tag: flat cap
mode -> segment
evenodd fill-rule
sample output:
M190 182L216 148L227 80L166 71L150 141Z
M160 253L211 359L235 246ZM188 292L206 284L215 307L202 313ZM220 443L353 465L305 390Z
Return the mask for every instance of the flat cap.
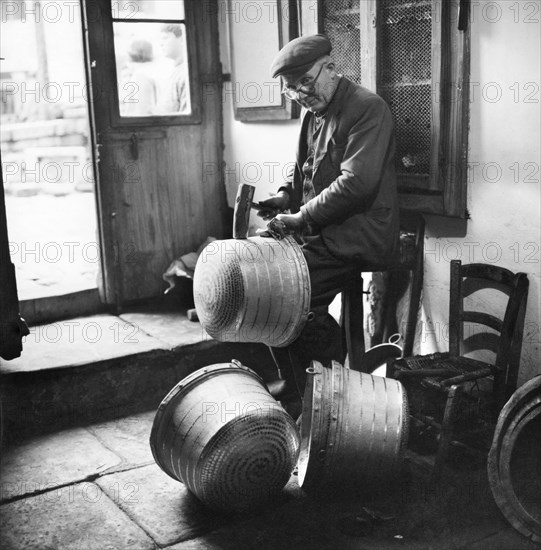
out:
M275 58L271 66L271 73L273 78L277 77L284 74L302 74L310 69L317 59L330 53L332 49L331 43L327 37L321 34L316 34L297 38L291 41L282 48Z

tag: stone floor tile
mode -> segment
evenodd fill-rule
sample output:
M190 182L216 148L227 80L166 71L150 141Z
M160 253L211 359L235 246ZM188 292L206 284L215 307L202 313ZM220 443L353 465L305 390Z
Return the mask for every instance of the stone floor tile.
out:
M480 539L491 537L502 528L502 523L482 487L430 487L411 479L369 494L348 497L337 494L322 498L314 495L303 498L295 492L286 504L244 521L231 522L210 533L174 545L169 550L212 550L237 549L280 550L284 548L330 550L338 548L342 550L394 550L406 548L410 550L450 550L465 549ZM516 550L511 546L505 550ZM490 547L480 546L484 550Z
M189 321L184 312L177 312L141 313L124 313L120 315L121 319L138 327L148 334L164 343L171 349L183 345L188 345L211 339L202 327L199 322L195 322Z
M227 525L212 532L193 539L173 545L167 550L283 550L291 548L298 550L360 550L364 549L369 550L394 550L405 547L402 540L394 539L392 535L378 536L350 536L340 531L340 521L352 515L359 506L349 505L349 515L341 505L333 511L334 504L309 498L301 499L296 498L282 505L250 518L233 520ZM408 549L421 550L421 545L411 544Z
M124 550L150 550L155 547L153 542L144 531L128 518L98 486L90 482L61 487L55 490L19 500L0 506L0 534L2 550Z
M141 465L155 462L154 461L149 443L149 439L152 426L156 411L150 411L138 414L102 423L90 425L87 429L91 433L106 447L122 458L122 467L129 465Z
M298 487L296 476L292 476L281 497L261 511L243 515L229 516L208 510L180 483L172 479L152 463L147 440L155 412L150 412L81 429L68 430L36 439L7 451L2 458L0 485L3 499L12 499L34 491L39 493L0 505L0 547L10 549L95 549L153 548L151 538L160 546L173 550L337 550L527 550L537 548L508 525L493 502L484 469L430 485L411 468L406 468L400 482L378 487L370 494L365 489L354 497L341 493L323 498L307 494Z
M11 372L32 371L58 367L82 365L163 348L163 343L149 335L138 325L112 315L96 315L87 317L31 327L30 332L23 343L24 351L20 358L9 361L0 361L2 372L6 373Z
M101 444L96 437L83 428L76 428L32 439L3 451L0 464L0 501L49 489L82 480L105 471L110 468L121 463L121 459Z
M161 546L169 545L179 541L192 538L215 529L226 520L217 512L210 512L179 482L172 479L155 465L151 465L101 477L97 482L108 495L120 491L113 497L119 506Z
M455 550L466 546L471 542L493 534L502 528L501 518L490 496L485 474L479 472L469 477L469 482L456 485L443 481L434 485L429 484L412 475L402 481L402 488L399 492L391 493L388 497L396 500L394 511L392 502L383 500L376 504L393 511L396 519L387 526L403 537L404 544L412 545L415 543L440 550ZM377 530L379 536L384 534L383 526Z
M518 532L513 529L506 528L493 535L468 545L467 550L537 550L541 549L541 544L536 544L532 542Z

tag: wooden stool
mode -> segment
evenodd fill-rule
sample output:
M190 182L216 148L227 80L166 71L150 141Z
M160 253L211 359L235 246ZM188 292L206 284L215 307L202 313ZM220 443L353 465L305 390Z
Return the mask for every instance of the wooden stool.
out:
M385 329L380 341L398 331L396 320L396 309L399 298L394 282L402 273L407 272L411 273L408 317L403 336L404 342L404 355L408 356L412 354L418 312L423 284L424 254L424 220L422 216L403 213L401 218L400 241L400 259L398 264L391 266L385 271L389 273L388 290L383 309ZM342 293L342 305L340 322L349 359L349 366L354 370L362 370L362 358L366 350L364 334L363 272L360 272L357 282L347 287ZM382 271L380 267L373 271Z

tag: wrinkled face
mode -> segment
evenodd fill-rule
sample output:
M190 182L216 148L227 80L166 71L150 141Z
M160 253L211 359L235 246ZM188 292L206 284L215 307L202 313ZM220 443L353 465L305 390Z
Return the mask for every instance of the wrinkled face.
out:
M316 113L324 111L330 102L333 96L337 86L337 76L334 64L331 60L326 62L316 62L312 68L300 77L296 76L286 75L282 76L283 84L283 88L282 92L289 98L294 100L310 111Z
M162 32L160 38L160 45L163 52L166 57L176 60L182 60L182 56L183 52L182 47L182 40L180 37L176 37L174 33L170 32Z

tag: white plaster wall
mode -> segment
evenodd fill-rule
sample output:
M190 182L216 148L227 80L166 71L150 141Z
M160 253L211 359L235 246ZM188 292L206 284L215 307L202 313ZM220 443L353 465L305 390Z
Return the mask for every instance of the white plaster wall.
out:
M299 120L271 123L242 123L234 119L231 96L224 97L224 160L225 182L229 206L233 206L237 188L240 183L246 183L256 186L254 200L259 201L269 197L269 193L274 192L282 185L287 168L294 162ZM252 214L251 224L263 227L256 216Z
M259 201L268 197L270 192L274 192L283 184L285 172L295 159L296 143L300 121L297 119L288 121L268 122L240 122L235 120L233 102L241 97L242 91L236 88L233 74L231 82L225 82L223 91L224 175L228 204L233 206L239 183L247 183L256 186L254 200ZM231 74L228 25L224 2L219 2L220 51L223 74ZM265 223L253 213L251 217L251 233L258 227L264 227ZM259 61L254 58L254 65ZM272 81L269 73L269 82ZM262 14L267 15L263 9Z
M424 318L421 352L444 351L448 349L447 337L449 261L456 258L468 263L472 261L497 264L512 270L527 272L530 284L519 384L541 372L540 331L540 204L540 94L539 90L541 58L539 11L532 2L472 2L471 61L468 208L471 216L464 235L464 224L428 216L425 262L425 281L423 303Z

